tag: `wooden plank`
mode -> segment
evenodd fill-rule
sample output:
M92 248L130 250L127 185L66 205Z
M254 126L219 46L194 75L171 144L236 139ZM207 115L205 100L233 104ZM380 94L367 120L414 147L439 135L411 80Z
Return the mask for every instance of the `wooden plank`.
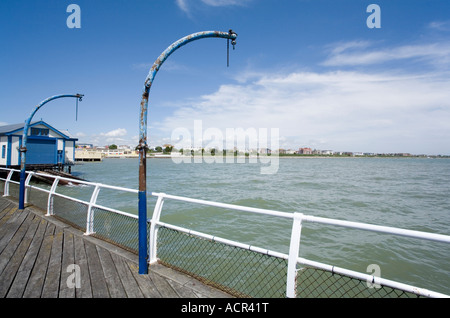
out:
M1 196L3 195L0 195L0 215L4 213L4 209L5 210L9 207L15 204L13 204L13 203L6 199Z
M47 275L48 266L50 257L53 240L53 236L55 228L54 224L47 224L46 232L32 271L28 282L23 295L24 298L37 298L41 297L42 292L46 275Z
M128 297L123 286L122 282L120 278L113 260L109 251L103 248L97 246L97 250L103 270L106 282L108 286L109 293L112 298L121 298Z
M200 296L191 289L172 280L168 279L166 279L167 282L178 295L182 298L197 298Z
M172 286L168 283L166 279L151 271L148 271L148 276L152 281L155 285L162 296L162 297L167 298L179 298L179 295L173 290Z
M137 266L133 258L116 247L105 243L97 239L83 236L80 232L66 226L61 222L53 222L51 218L42 218L41 214L29 208L19 212L14 204L8 211L8 216L0 227L0 233L5 234L1 240L3 248L0 254L0 297L18 298L23 297L43 297L47 298L68 297L128 297L132 298L149 297L154 298L165 297L176 298L211 297L214 293L209 293L207 288L199 289L201 283L174 271L170 271L161 267L156 267L147 275L139 275ZM72 278L73 271L66 272L69 265L79 265L81 277L81 288L69 288L67 279Z
M148 275L144 274L144 275L139 274L138 269L139 269L138 265L130 262L126 262L130 269L130 270L139 286L145 298L160 298L162 297L158 290L156 286L151 279L149 279Z
M0 202L0 221L6 213L6 210L13 204L8 201L4 199L1 199Z
M97 251L96 246L89 242L85 241L85 246L88 262L89 272L91 280L92 292L94 298L106 298L110 296L100 261Z
M44 298L57 298L59 293L59 289L61 272L63 239L63 229L58 227L57 227L54 235L51 250L50 258L48 266L47 275L45 279L44 285L41 297Z
M75 288L70 288L67 283L68 279L71 279L72 272L67 270L69 266L74 264L74 241L73 234L65 230L63 237L63 248L61 269L59 293L59 298L75 298Z
M22 240L28 229L29 224L35 216L27 213L27 216L25 220L8 243L4 249L0 254L0 275L6 266L20 244Z
M89 272L88 263L83 237L79 236L74 236L75 256L75 263L79 266L80 284L79 288L76 288L75 293L77 298L92 298L92 290Z
M129 298L143 298L144 296L141 291L129 268L125 263L125 260L121 257L113 253L111 256L114 261L117 271L124 287L126 293Z
M29 278L30 276L42 243L47 225L47 223L41 219L38 218L38 225L28 249L25 254L16 275L9 291L8 290L7 298L18 298L22 297Z
M2 227L2 231L4 234L2 238L0 240L0 254L15 234L17 230L18 230L28 214L29 213L25 211L21 211L23 212L14 213L8 221Z
M14 213L17 209L17 207L11 204L6 208L4 209L2 214L2 218L0 218L0 226L2 226L6 223L7 223L10 218L14 215Z
M39 218L33 218L28 224L27 232L25 234L14 254L9 260L7 265L2 272L0 276L0 297L5 297L17 273L27 251L32 241L39 224ZM30 216L34 216L31 213Z

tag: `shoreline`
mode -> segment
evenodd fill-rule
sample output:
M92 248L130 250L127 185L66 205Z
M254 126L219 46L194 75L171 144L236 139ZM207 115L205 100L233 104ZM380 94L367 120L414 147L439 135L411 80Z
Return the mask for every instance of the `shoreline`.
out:
M295 156L287 155L272 155L270 156L265 155L261 156L217 156L219 159L220 157L225 158L232 157L238 159L254 159L263 158L270 159L268 158L293 159L365 159L369 158L388 159L450 159L450 156L445 155L421 156L381 156L338 156L302 155ZM175 159L173 158L181 159L201 157L209 158L213 158L216 156L180 156L162 155L156 156L148 155L146 159ZM109 157L105 157L102 159L139 159L139 156L110 156Z

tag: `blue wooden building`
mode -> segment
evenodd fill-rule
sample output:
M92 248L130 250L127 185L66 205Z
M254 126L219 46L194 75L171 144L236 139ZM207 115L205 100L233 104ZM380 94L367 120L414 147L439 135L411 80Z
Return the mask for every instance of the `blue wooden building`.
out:
M26 168L27 170L60 168L72 165L75 160L75 143L78 139L69 136L68 132L64 132L60 131L43 121L37 121L30 124L27 139ZM16 168L21 166L21 158L19 150L22 145L23 130L25 123L0 126L0 167Z

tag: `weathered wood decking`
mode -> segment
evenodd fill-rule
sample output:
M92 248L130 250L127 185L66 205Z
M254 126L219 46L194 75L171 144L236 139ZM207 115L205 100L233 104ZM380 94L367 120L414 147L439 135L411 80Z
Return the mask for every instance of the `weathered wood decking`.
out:
M148 275L138 275L138 256L101 240L88 236L60 221L45 216L43 212L32 207L28 207L20 211L16 202L10 199L0 197L0 298L149 298L188 298L207 297L220 298L230 296L220 291L203 284L197 280L161 265L151 265ZM77 282L74 277L78 271L81 278L78 288L73 285Z

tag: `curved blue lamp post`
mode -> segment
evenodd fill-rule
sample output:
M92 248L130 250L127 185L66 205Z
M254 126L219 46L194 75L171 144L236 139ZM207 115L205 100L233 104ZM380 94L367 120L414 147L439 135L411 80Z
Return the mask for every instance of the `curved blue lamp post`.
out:
M182 38L170 45L157 59L154 63L145 81L144 89L140 106L139 141L139 190L138 205L139 213L138 217L139 229L139 274L147 274L148 271L147 264L148 253L147 248L147 207L146 184L146 164L147 138L147 113L149 92L156 74L166 59L175 51L181 47L193 41L204 38L224 38L232 41L233 48L236 43L237 34L231 30L229 32L211 31L207 31L195 33Z
M26 153L27 149L26 147L28 134L28 130L32 119L34 115L42 106L51 101L56 99L68 97L72 97L77 98L80 102L84 95L80 94L73 95L56 95L48 98L44 100L39 104L35 108L30 115L26 122L23 130L22 145L20 149L21 155L21 166L20 177L19 200L19 209L24 209L24 205L25 183L26 175L25 171L26 165Z

